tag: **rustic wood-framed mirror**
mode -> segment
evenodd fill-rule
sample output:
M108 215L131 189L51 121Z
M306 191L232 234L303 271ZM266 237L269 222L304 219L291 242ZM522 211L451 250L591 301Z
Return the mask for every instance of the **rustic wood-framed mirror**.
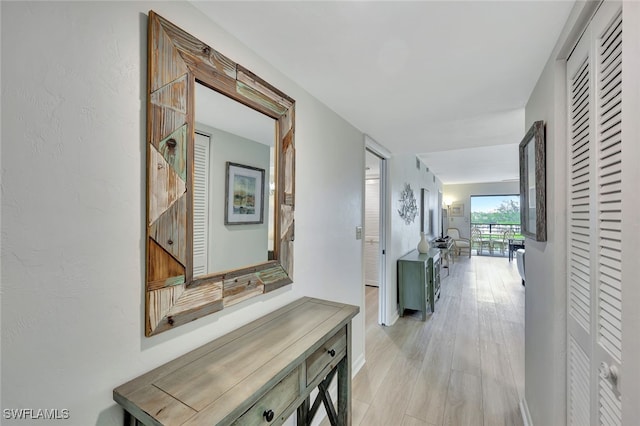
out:
M145 335L150 336L189 322L254 296L269 292L293 282L294 198L295 149L294 144L295 116L295 101L254 74L150 10L148 26L147 155L146 311L145 316ZM273 201L275 205L273 212L273 247L265 255L265 261L241 267L217 271L194 277L193 267L194 223L194 170L195 96L197 84L215 91L275 120ZM225 201L221 198L217 203L224 208Z

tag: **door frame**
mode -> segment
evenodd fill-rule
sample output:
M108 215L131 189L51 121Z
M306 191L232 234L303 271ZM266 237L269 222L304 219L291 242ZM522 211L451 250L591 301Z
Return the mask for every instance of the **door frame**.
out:
M386 306L388 286L387 267L387 238L389 226L388 213L389 200L388 199L388 165L387 160L391 158L391 153L385 148L374 140L369 136L365 134L365 149L363 153L366 156L367 151L376 156L380 159L380 183L379 188L380 192L379 231L379 254L380 258L379 267L379 281L378 314L378 324L383 325L391 323L386 316L387 311ZM364 287L364 273L363 275L363 289ZM364 267L364 257L363 259L363 269ZM365 172L363 169L363 176Z

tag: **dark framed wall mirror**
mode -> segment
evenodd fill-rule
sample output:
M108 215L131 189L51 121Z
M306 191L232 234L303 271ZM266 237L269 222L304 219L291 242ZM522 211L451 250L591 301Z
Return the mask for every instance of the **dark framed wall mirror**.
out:
M251 72L150 10L148 28L147 161L147 222L145 335L149 336L168 330L247 299L292 283L293 263L295 180L295 101ZM229 179L229 164L239 166ZM245 220L244 215L255 214L260 207L260 214ZM244 131L259 128L253 135Z
M535 121L519 145L520 187L520 199L521 233L527 237L542 242L547 240L546 211L546 156L545 127L543 121Z

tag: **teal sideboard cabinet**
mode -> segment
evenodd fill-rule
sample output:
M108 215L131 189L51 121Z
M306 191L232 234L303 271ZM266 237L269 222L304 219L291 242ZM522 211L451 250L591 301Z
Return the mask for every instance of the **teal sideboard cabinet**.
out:
M426 320L427 302L432 312L435 312L435 301L440 295L440 250L434 247L428 251L430 252L422 254L415 250L398 259L397 266L399 301L399 314L403 317L405 309L411 309L421 311L422 315L422 321Z

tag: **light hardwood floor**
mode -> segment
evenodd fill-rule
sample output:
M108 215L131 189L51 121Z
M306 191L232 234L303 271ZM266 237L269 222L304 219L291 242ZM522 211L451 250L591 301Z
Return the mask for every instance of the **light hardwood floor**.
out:
M428 315L424 323L418 315L408 311L391 328L377 325L378 289L366 287L366 364L353 380L353 424L367 426L408 426L475 425L494 426L523 424L519 410L519 402L524 392L524 291L514 262L510 263L504 258L474 256L457 258L448 276L446 269L442 270L441 298L436 304L435 313Z

